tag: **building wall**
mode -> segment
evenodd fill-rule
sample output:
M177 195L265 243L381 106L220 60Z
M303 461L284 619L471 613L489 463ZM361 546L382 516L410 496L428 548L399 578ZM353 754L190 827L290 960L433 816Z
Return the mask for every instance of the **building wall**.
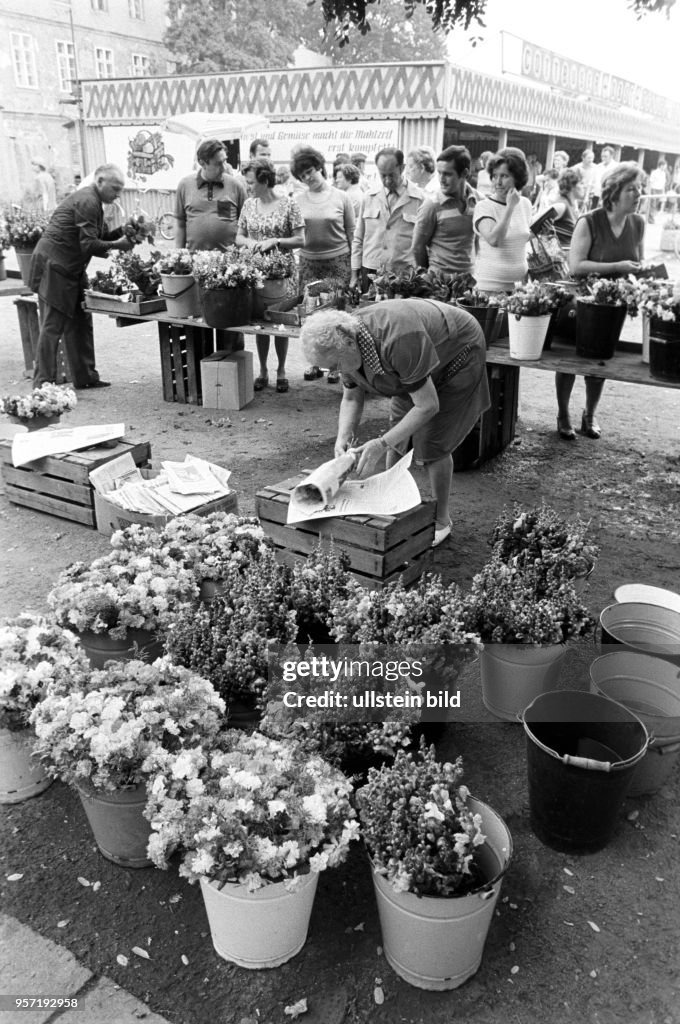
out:
M79 78L96 79L102 70L128 78L147 65L149 74L165 73L167 55L161 39L164 31L164 0L101 0L104 10L93 9L99 0L30 0L22 6L15 0L0 0L0 201L19 201L31 176L30 161L33 156L42 156L62 189L72 182L75 173L85 173L93 167L82 159L78 104L67 102L74 93L68 87L68 76L75 71ZM112 68L97 68L96 48L111 53ZM142 11L142 19L130 17L130 8ZM17 70L17 40L22 57L21 66ZM58 48L62 56L61 75Z

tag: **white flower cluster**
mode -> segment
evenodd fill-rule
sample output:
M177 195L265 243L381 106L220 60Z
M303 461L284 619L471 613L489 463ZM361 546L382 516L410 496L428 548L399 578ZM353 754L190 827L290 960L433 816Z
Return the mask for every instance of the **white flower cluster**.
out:
M8 415L12 415L24 419L31 419L37 417L51 417L58 416L75 408L77 404L77 397L75 392L71 387L58 385L50 383L45 383L25 395L6 396L0 399L0 411Z

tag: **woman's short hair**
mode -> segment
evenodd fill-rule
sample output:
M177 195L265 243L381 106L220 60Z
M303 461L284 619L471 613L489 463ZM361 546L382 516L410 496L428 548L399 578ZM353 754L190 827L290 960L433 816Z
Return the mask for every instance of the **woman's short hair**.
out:
M253 172L255 179L259 184L265 184L268 188L273 188L276 183L276 169L272 161L266 158L260 157L248 161L242 168L241 172L244 176L248 172Z
M572 191L581 181L581 177L578 171L572 168L565 168L559 175L557 182L560 195L565 197L569 196Z
M359 183L361 175L359 169L354 164L348 163L342 163L334 165L334 170L335 174L340 173L353 185Z
M307 171L311 169L320 170L325 178L326 176L325 158L322 153L310 146L302 146L297 149L292 158L290 166L291 172L296 179L300 180L302 175Z
M512 178L516 189L521 190L527 184L529 177L529 168L524 153L520 149L513 147L505 147L492 156L487 165L487 171L491 177L494 172L501 164L505 163Z
M605 210L611 210L619 198L624 188L631 182L641 178L642 171L639 165L633 161L628 161L619 164L603 178L601 190L601 202Z
M407 153L407 159L411 160L426 173L433 174L435 170L435 159L434 152L427 147L418 147L411 150Z
M560 158L564 162L565 166L569 164L570 159L569 155L566 151L562 150L556 150L553 155L553 164L556 158Z
M326 310L306 317L299 332L305 359L314 365L328 365L336 362L343 353L356 350L357 320L346 311L334 310Z
M469 171L471 167L471 155L468 149L463 146L453 145L444 149L437 157L438 162L452 163L458 175L462 175L465 171Z

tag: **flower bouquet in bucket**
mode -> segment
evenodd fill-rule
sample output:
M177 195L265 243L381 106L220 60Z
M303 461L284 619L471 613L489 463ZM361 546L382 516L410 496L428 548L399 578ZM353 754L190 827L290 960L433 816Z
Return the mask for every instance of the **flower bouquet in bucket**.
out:
M55 685L30 717L36 731L36 754L45 763L48 773L77 789L100 851L111 861L131 867L145 867L150 863L146 851L150 830L143 813L147 797L147 778L155 757L171 752L175 755L199 742L212 743L221 726L224 704L207 681L163 658L150 665L137 661L122 663L110 662L104 670L77 674L65 684Z
M205 322L210 326L224 329L249 322L252 310L252 290L263 286L264 276L249 254L233 246L223 251L199 251L194 254L193 273L200 290Z
M356 798L362 835L370 858L386 958L394 970L407 982L422 988L441 990L457 988L480 967L484 946L505 871L510 864L512 840L503 820L487 805L472 797L462 782L462 761L438 763L434 748L422 744L419 753L400 752L392 765L370 770L367 784L358 790Z
M200 317L202 313L199 290L193 272L193 253L184 247L162 255L156 263L156 270L160 276L161 288L158 294L165 300L168 313L179 318Z
M297 743L272 739L257 733L249 735L235 729L222 734L215 743L173 756L156 756L147 814L154 834L149 845L150 855L158 867L167 867L168 852L178 846L183 853L179 873L193 882L200 882L215 949L221 957L246 968L275 967L293 957L305 943L319 873L344 862L352 840L358 838L358 825L349 799L351 784L341 773Z
M512 293L500 297L499 306L507 312L510 342L510 354L513 358L525 360L538 360L541 355L553 312L570 301L570 293L564 288L539 281L529 281L525 283L517 282Z
M14 803L38 794L50 785L51 779L31 757L35 737L30 725L30 714L46 694L51 682L87 671L87 661L74 635L39 616L25 613L17 617L3 620L0 627L0 803Z

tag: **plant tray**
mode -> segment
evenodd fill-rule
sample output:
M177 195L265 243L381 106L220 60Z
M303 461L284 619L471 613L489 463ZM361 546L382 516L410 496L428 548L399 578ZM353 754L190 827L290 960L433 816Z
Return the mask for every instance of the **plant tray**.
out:
M300 300L300 296L292 296L271 305L264 311L263 317L265 321L273 323L294 326L300 326L306 314L304 306Z
M123 438L112 447L100 446L87 450L61 455L49 456L18 468L12 465L11 451L12 443L7 440L0 441L0 468L9 502L79 523L92 528L96 527L94 491L89 479L89 473L98 466L129 452L138 466L147 466L151 453L150 442L135 442L128 438Z
M278 557L284 562L303 561L320 544L325 547L333 546L347 554L350 561L350 573L367 589L378 589L400 577L406 585L414 582L431 566L435 515L435 502L423 502L409 511L396 515L331 517L288 526L286 522L291 492L307 475L302 474L266 488L256 494L256 512L266 533L276 544Z
M166 309L165 299L158 297L150 298L134 297L128 300L121 296L112 295L89 290L85 290L85 308L89 310L110 312L120 315L125 314L144 315L150 313L162 311Z

